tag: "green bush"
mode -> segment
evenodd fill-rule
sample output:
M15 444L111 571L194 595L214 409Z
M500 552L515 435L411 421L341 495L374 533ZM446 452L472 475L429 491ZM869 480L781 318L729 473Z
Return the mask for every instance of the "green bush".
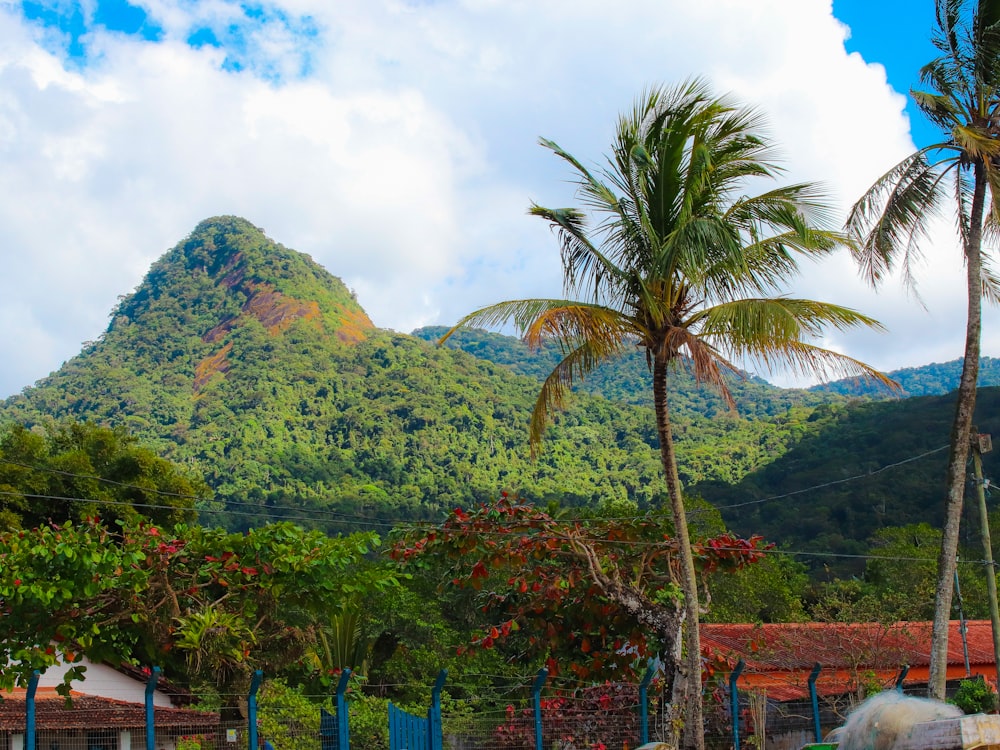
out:
M966 714L987 713L995 711L998 706L998 696L992 687L981 678L961 680L959 688L950 702L956 705Z

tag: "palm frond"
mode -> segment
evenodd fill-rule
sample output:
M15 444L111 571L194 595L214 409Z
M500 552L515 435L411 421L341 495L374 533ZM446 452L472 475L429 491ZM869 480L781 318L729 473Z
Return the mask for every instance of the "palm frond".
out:
M982 297L993 304L1000 304L1000 276L993 270L991 259L984 254L981 260L982 266Z
M852 250L856 261L870 284L876 287L895 267L897 256L901 254L904 271L910 268L917 245L914 240L925 237L930 219L937 214L943 201L940 182L947 169L927 161L928 150L939 148L941 144L917 151L903 160L878 179L875 183L851 208L846 224L846 230L855 240ZM906 273L903 283L913 287L913 277Z
M793 374L818 377L824 381L848 378L860 378L874 381L895 392L901 391L901 386L879 370L855 358L815 345L804 342L788 341L779 349L770 349L750 359L769 371L774 372L783 368L792 370Z
M697 321L700 337L716 344L720 352L728 352L730 360L745 362L772 372L785 366L798 374L816 376L821 378L862 376L876 380L891 387L896 387L885 375L858 360L811 343L809 339L819 336L828 326L841 330L862 326L881 331L883 327L873 318L846 307L808 300L784 298L741 300L714 306L702 312Z
M676 326L669 329L663 343L663 349L658 354L666 359L676 361L680 355L685 356L692 375L697 383L709 385L720 395L729 409L735 409L736 404L726 381L726 375L742 374L740 370L724 356L706 339L698 335L689 328Z
M563 408L567 392L599 364L622 354L634 345L634 339L626 335L627 329L619 329L619 335L610 334L603 329L598 337L589 338L574 335L559 339L562 343L576 342L575 348L570 349L547 377L541 387L532 412L529 431L529 440L533 456L537 451L546 425L552 412ZM557 330L563 331L577 327L579 322L564 326L562 322L548 321L539 328L551 326ZM582 325L589 330L597 329L596 320ZM567 311L567 317L580 318L572 311Z
M819 336L829 327L839 330L862 327L883 331L881 324L873 318L850 308L818 301L783 297L743 299L717 304L702 311L691 320L700 335L717 344L718 348L739 354L750 353L757 356L773 344L781 346L788 341L799 341Z
M488 329L499 329L511 323L519 334L523 334L536 318L548 310L572 304L581 304L571 300L553 299L524 299L501 302L486 306L464 316L453 326L440 337L437 343L441 344L458 330L465 327L478 327Z

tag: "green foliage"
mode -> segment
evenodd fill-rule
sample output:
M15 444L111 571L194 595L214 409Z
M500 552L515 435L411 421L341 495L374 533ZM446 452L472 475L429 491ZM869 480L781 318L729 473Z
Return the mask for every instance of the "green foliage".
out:
M881 529L925 523L939 528L943 521L942 495L954 400L954 395L875 403L856 403L849 407L818 408L810 413L789 413L780 426L796 435L793 448L734 483L702 482L692 488L720 510L727 525L738 533L759 533L786 550L840 555L826 558L813 554L809 559L810 567L841 577L861 575L869 540ZM1000 388L979 389L976 422L981 432L1000 435ZM995 451L983 456L985 476L996 474L1000 454ZM979 524L970 518L965 527L974 528Z
M397 583L391 571L362 564L378 539L371 534L331 538L284 523L257 528L243 534L179 525L170 530L143 523L112 530L93 519L80 524L51 525L0 534L0 660L10 666L0 674L0 688L23 683L33 669L46 669L61 656L71 664L78 653L113 663L136 660L172 667L198 685L211 687L227 694L246 683L255 668L273 674L299 659L311 635L311 626L321 614L337 613L356 596L386 590ZM80 677L77 670L66 681Z
M388 711L388 699L359 692L352 695L349 704L351 744L360 748L375 750L389 750L387 717Z
M654 422L647 409L617 406L583 395L561 419L538 463L530 460L526 429L536 384L494 365L402 335L375 330L342 284L302 255L281 247L244 221L225 217L204 222L191 236L156 262L139 288L121 302L105 335L57 372L1 405L0 421L33 429L60 420L83 419L125 430L162 457L201 473L215 495L197 504L202 520L238 529L284 519L331 532L348 531L411 519L440 519L449 508L482 500L498 486L520 491L543 503L556 498L570 506L612 501L646 507L662 500Z
M99 515L108 520L147 517L162 525L190 519L193 494L201 521L240 530L283 519L332 533L415 519L441 520L449 509L481 503L500 486L542 506L615 508L617 516L661 505L665 499L654 419L648 408L578 393L551 427L538 462L530 461L526 430L539 374L553 362L551 349L533 353L518 340L479 331L459 332L451 339L491 362L404 336L364 327L365 337L337 333L363 313L345 287L306 257L275 244L245 221L211 219L156 263L139 289L123 300L105 335L50 377L0 406L0 493L0 529ZM709 389L693 389L683 364L669 375L679 473L688 491L721 508L725 524L741 534L761 533L789 550L857 555L868 551L868 539L881 528L918 523L939 524L944 452L924 454L947 444L952 397L912 399L876 404L774 389L756 381L730 381L739 414L729 414ZM582 382L614 398L638 403L650 389L645 359L631 355ZM1000 392L983 387L977 423L982 431L1000 434ZM863 563L810 557L814 574L861 575ZM987 477L996 466L998 452L984 456ZM761 602L751 609L767 620L769 607ZM724 592L712 587L720 617ZM881 468L922 456L889 471Z
M833 400L829 393L815 393L809 390L775 388L757 376L728 372L726 382L736 404L735 410L728 407L716 390L700 386L692 375L690 362L680 360L670 378L672 415L674 419L731 418L737 415L752 418L768 417L784 413L792 406L813 406ZM544 341L538 349L532 349L522 339L476 328L464 328L457 331L444 341L444 346L464 352L541 381L551 372L563 356L558 344ZM644 355L638 350L633 350L597 366L575 385L576 390L617 402L652 407L652 394L650 369ZM435 343L449 330L446 326L433 326L415 329L411 335Z
M140 444L121 427L111 429L88 423L66 423L36 432L14 424L0 433L0 528L27 528L48 522L60 523L98 515L112 523L118 520L134 523L142 518L158 523L172 523L195 520L195 499L206 497L209 491L203 481L192 477L178 466L156 455L154 451Z
M884 387L872 382L855 379L843 379L808 389L815 394L830 393L853 397L877 398L934 396L947 394L958 388L962 365L961 358L943 363L935 363L913 368L905 368L887 373L892 380L899 384L901 390L898 394L894 394ZM1000 359L988 357L980 357L978 384L981 387L996 386L1000 385Z
M703 618L704 622L725 622L734 623L755 622L766 623L789 622L801 622L808 619L803 604L808 587L808 576L804 565L785 555L773 554L764 557L751 567L731 572L712 574L706 584L706 588L710 593L710 597L706 597L707 612Z
M965 714L992 713L998 709L998 697L996 691L982 678L962 680L957 691L949 702L958 706Z
M281 679L270 679L263 682L258 697L258 729L261 742L269 741L276 750L313 750L316 746L320 728L320 706Z
M433 565L454 586L477 593L475 601L486 616L480 620L479 631L469 647L473 653L489 651L506 642L515 643L522 654L546 658L550 674L556 674L562 660L575 675L583 677L610 672L619 677L629 674L637 662L654 654L671 655L679 633L683 601L678 584L677 540L671 537L670 525L659 512L625 519L583 514L556 518L515 498L506 497L467 511L456 509L442 525L406 535L394 545L392 556L414 567ZM735 571L759 560L764 553L758 537L744 541L726 533L698 541L694 548L698 569L706 574ZM672 598L661 597L667 591L674 591Z

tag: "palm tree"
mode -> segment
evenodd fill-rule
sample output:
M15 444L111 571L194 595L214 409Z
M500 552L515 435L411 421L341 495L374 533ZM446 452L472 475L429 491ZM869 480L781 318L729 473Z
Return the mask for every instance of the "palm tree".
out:
M816 188L808 184L790 185L752 196L741 194L750 181L758 185L779 175L769 144L758 132L762 117L754 110L712 95L707 84L696 78L673 88L654 88L639 97L632 112L620 117L609 165L597 176L553 142L540 142L572 166L581 201L600 221L590 233L582 210L531 207L530 213L548 221L560 237L566 299L525 299L494 304L467 315L444 337L465 324L493 327L512 322L532 347L548 339L560 342L564 357L542 384L529 427L533 447L537 446L549 413L561 405L570 386L603 361L641 347L651 368L656 420L672 520L680 547L684 618L684 665L676 680L687 711L687 742L703 748L700 690L701 663L698 591L668 408L668 374L674 366L687 365L699 381L715 387L732 406L725 378L739 374L737 360L768 366L780 363L798 372L883 377L861 362L808 343L826 327L878 326L877 322L852 310L829 304L774 295L797 270L797 256L820 257L834 250L844 239L839 233L819 228L828 213Z
M982 298L998 298L998 281L985 262L982 245L985 233L994 222L1000 205L1000 24L1000 0L936 0L936 30L934 42L942 55L921 69L921 80L928 90L910 92L919 108L944 133L944 140L917 150L879 178L850 211L846 229L858 239L854 255L872 285L876 286L900 264L904 284L914 286L913 265L931 219L950 203L955 210L966 270L968 307L963 368L958 391L947 474L946 516L938 564L929 684L930 697L944 699L947 661L947 646L960 518L966 479L966 467L974 413L980 354Z

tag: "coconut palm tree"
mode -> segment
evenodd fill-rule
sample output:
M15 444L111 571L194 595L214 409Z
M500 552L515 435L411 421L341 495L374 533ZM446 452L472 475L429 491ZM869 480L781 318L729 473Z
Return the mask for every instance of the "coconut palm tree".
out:
M917 150L879 178L850 211L846 229L857 238L855 256L871 284L875 287L899 265L905 285L914 286L913 266L932 219L948 206L954 209L966 270L968 308L963 368L958 391L947 473L946 516L938 564L929 684L930 697L944 699L947 659L947 642L959 530L976 393L980 352L982 298L998 299L998 281L987 265L982 242L1000 207L1000 0L936 0L936 29L934 43L942 54L921 70L921 81L927 90L910 92L917 106L942 132L945 139Z
M529 427L533 447L537 445L550 412L561 405L572 383L603 361L641 347L651 368L656 420L672 520L680 546L684 618L684 667L677 679L687 709L686 734L688 742L702 748L698 590L668 410L668 376L674 366L688 366L698 381L714 386L731 406L733 402L725 381L748 363L766 366L781 364L799 372L885 377L860 362L809 343L826 327L878 326L877 321L845 307L779 295L781 285L797 272L797 257L819 257L834 251L844 237L821 226L829 215L819 190L808 184L796 184L749 196L740 192L775 178L780 172L768 141L759 134L761 115L756 111L712 94L705 81L694 79L672 88L654 88L640 96L632 111L620 117L608 166L595 175L551 140L540 143L571 164L582 203L599 221L591 232L584 211L531 206L530 213L548 221L559 236L566 298L516 300L490 305L465 316L452 330L468 325L495 327L512 322L530 345L557 340L565 356L542 384Z

